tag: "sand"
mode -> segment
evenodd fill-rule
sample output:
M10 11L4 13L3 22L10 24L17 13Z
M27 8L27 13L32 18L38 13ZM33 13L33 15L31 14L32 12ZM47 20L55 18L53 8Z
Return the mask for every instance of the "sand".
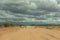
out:
M60 40L60 30L56 29L58 30L55 29L51 29L41 28L33 28L29 27L25 28L13 27L14 28L10 27L12 28L0 28L0 40Z

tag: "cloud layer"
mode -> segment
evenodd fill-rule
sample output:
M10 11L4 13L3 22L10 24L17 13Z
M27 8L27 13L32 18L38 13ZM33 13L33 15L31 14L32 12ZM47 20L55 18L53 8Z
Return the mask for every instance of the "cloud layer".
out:
M11 21L18 22L39 22L48 23L46 24L51 23L60 24L60 0L0 0L0 23L2 20L2 22L6 21L10 21L13 22Z

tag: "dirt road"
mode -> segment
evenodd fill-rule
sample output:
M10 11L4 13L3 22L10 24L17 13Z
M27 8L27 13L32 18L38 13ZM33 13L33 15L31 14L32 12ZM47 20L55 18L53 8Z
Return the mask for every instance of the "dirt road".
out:
M60 30L51 29L39 28L6 28L4 29L0 29L0 40L60 40Z

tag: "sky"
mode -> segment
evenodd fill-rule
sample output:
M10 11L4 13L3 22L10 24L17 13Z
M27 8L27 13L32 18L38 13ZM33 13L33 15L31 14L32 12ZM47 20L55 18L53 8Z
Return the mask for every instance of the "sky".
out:
M60 24L60 0L0 0L0 22L6 22L6 21L10 22L8 21L13 22L34 22L37 23L35 22L39 23L37 22L50 24L52 23L55 24Z

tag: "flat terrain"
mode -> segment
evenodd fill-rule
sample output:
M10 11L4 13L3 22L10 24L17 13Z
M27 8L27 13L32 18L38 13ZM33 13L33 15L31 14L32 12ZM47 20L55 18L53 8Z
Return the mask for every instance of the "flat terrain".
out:
M58 29L52 29L40 28L27 27L27 28L14 27L10 27L8 28L0 28L0 40L60 40L60 30Z

